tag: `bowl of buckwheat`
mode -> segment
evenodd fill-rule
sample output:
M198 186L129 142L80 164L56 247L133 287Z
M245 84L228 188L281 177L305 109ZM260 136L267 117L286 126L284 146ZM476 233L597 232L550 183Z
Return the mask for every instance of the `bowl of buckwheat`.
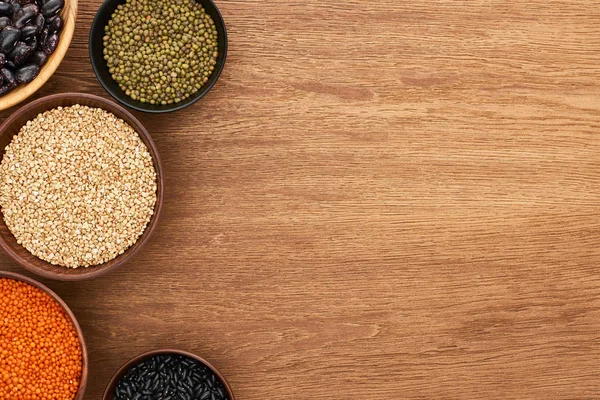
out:
M27 105L12 114L0 128L0 246L17 262L26 269L46 278L69 281L89 279L103 274L125 263L133 257L148 240L156 226L162 205L164 180L160 158L155 145L146 129L133 115L116 103L93 95L74 93L65 93L42 98Z

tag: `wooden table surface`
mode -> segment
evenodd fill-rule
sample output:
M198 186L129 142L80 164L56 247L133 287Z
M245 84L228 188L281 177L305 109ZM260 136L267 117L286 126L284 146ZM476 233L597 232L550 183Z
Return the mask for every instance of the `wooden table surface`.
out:
M217 0L229 29L230 51L224 74L208 97L185 111L159 117L135 113L151 132L163 159L167 179L164 212L152 240L131 263L102 278L82 283L61 283L42 280L67 300L83 326L90 353L90 376L86 400L98 400L108 380L122 363L139 353L164 346L191 350L212 362L225 374L239 400L280 399L598 399L600 395L600 74L600 0L477 1L391 0ZM81 0L76 35L62 67L35 97L66 91L80 91L107 96L93 75L87 52L88 31L101 0ZM1 269L23 272L8 256L0 255Z

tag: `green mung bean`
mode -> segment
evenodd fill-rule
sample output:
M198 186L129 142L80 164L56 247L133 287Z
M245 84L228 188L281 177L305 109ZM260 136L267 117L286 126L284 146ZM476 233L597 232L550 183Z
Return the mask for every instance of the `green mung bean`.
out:
M218 33L214 22L201 5L194 0L127 0L125 4L119 5L105 28L104 45L104 56L110 74L124 92L134 100L157 105L168 105L185 100L202 88L214 71L218 54Z

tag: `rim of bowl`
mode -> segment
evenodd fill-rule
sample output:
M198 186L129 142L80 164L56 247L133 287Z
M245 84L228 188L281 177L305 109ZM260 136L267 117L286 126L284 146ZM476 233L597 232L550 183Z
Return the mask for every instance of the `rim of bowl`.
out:
M133 103L135 101L128 97L124 98L117 92L111 89L101 77L99 71L101 67L94 60L92 53L92 45L94 33L97 29L103 29L104 26L100 27L100 16L112 3L119 2L123 3L123 0L105 0L99 8L94 17L90 30L88 46L88 52L94 73L98 81L105 90L117 101L125 106L141 112L156 114L175 112L191 106L207 95L218 81L226 63L228 48L228 37L225 22L219 9L213 0L196 0L196 1L209 3L215 10L218 18L223 28L223 61L217 70L213 71L215 79L207 85L200 89L201 93L187 102L176 103L170 106L164 106L164 109L148 109Z
M92 270L81 267L74 269L77 273L69 274L60 274L42 269L25 260L6 243L4 239L0 234L0 247L14 260L21 266L29 271L45 278L62 281L81 281L96 278L105 274L128 262L131 258L137 254L150 238L158 223L163 204L164 190L164 176L161 159L155 144L150 134L140 121L125 108L113 101L94 95L83 93L70 92L45 96L23 106L9 116L0 127L0 136L5 134L6 130L14 124L24 114L40 105L58 100L64 100L78 105L78 101L96 101L114 108L131 120L134 124L129 124L139 136L146 139L145 143L152 157L157 177L157 197L153 214L150 221L142 234L135 243L121 254L106 263L88 267L100 267ZM123 257L110 266L102 266L119 258ZM109 112L114 112L100 106L94 106ZM54 106L44 109L49 110L59 106ZM2 213L0 209L0 218L4 218ZM18 245L28 252L23 246ZM123 119L116 114L117 118ZM45 263L50 264L43 260L39 259Z
M89 372L87 345L86 346L84 335L76 317L64 300L53 291L40 282L32 278L16 273L5 271L0 271L0 278L5 278L24 282L36 287L46 293L57 302L68 316L77 333L82 352L82 371L77 395L73 400L82 400L87 386L88 370Z
M134 366L145 360L158 355L179 355L191 358L203 364L207 367L219 378L225 389L230 400L235 400L235 397L231 388L224 376L210 363L201 357L193 353L187 351L176 349L167 348L163 349L158 349L139 354L122 365L112 377L106 387L102 399L105 400L113 400L113 392L119 380L124 376L126 372Z
M24 85L21 85L14 90L0 97L0 111L8 109L19 104L37 92L51 78L62 63L67 53L73 38L76 26L78 7L78 0L67 0L61 14L66 13L73 15L68 21L63 14L64 22L64 27L61 33L57 48L53 54L48 59L45 65L41 67L39 75L32 81ZM54 63L52 62L58 58L58 62ZM65 6L69 4L69 9Z

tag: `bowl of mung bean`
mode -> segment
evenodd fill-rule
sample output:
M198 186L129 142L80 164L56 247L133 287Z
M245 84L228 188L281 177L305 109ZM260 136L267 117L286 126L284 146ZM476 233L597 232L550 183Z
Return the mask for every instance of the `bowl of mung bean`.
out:
M159 349L142 354L127 362L117 371L108 384L104 393L103 400L127 400L141 398L184 400L235 400L231 387L217 369L204 359L190 352L172 349Z
M68 281L89 279L105 274L130 260L148 240L156 227L162 206L164 180L161 161L155 145L146 129L132 114L114 102L92 95L76 93L66 93L41 98L19 109L8 118L0 128L0 247L24 268L46 278Z
M0 350L0 399L54 399L77 400L83 399L88 375L88 355L83 333L74 314L60 297L46 286L35 280L19 274L0 271Z
M206 95L217 82L225 64L228 43L225 25L220 12L212 0L106 0L99 9L92 24L89 42L89 54L94 71L101 85L121 104L139 111L151 113L162 113L180 110L191 105Z

